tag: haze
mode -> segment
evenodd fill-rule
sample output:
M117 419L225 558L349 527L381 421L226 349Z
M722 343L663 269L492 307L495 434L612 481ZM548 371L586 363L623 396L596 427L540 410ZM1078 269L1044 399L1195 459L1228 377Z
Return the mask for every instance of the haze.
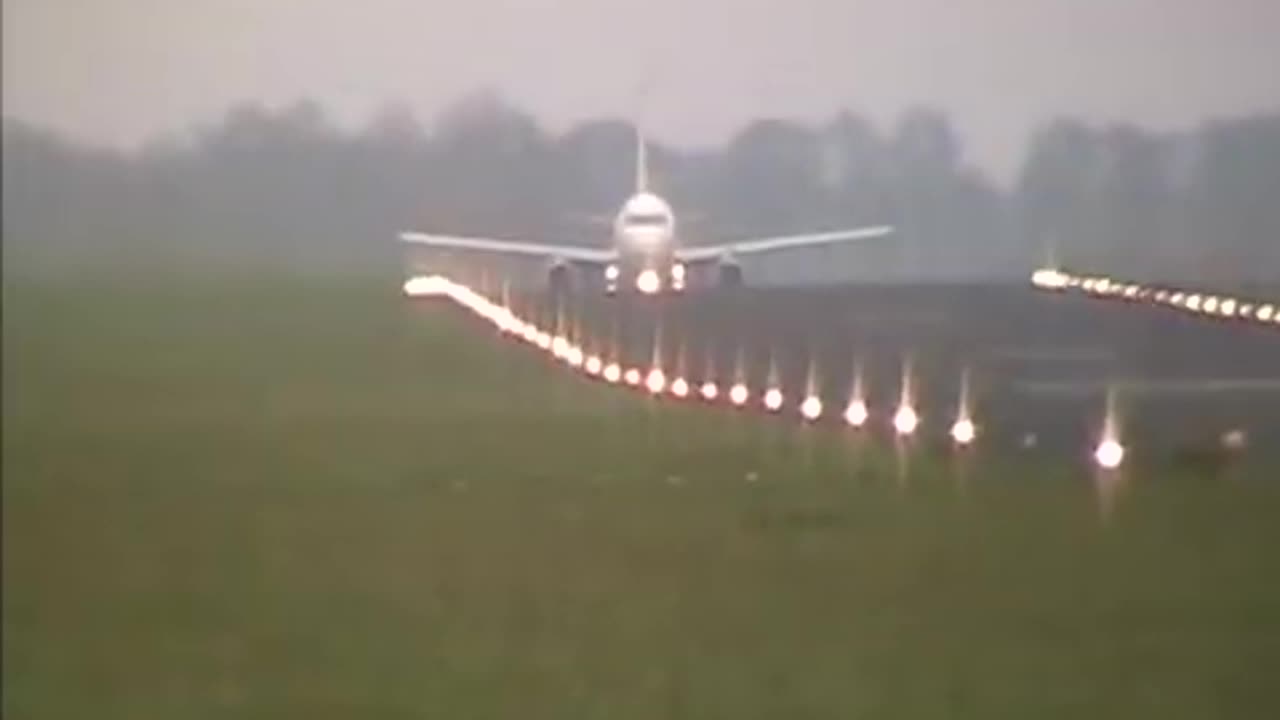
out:
M685 146L721 143L744 122L763 115L819 120L846 106L884 124L913 104L931 104L949 112L963 134L970 158L1004 181L1020 162L1030 129L1062 112L1089 120L1134 122L1155 129L1185 128L1214 116L1270 110L1280 106L1280 46L1275 43L1280 6L1269 0L1078 0L997 0L963 3L946 0L795 0L787 5L759 0L480 0L452 2L301 0L198 0L179 4L154 0L4 0L4 113L96 143L126 145L216 119L235 103L252 99L277 106L305 97L317 100L343 125L359 125L389 103L405 103L425 119L469 91L493 88L535 113L554 131L589 117L614 114L640 115L661 141Z

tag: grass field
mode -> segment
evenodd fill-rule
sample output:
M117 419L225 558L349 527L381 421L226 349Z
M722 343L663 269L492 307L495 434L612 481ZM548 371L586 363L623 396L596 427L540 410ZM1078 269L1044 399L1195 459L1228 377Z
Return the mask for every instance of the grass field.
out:
M943 456L923 454L901 473L884 449L696 408L660 408L568 376L526 350L502 344L456 310L407 305L387 284L241 281L188 286L4 288L3 716L20 718L996 718L1260 718L1280 716L1280 472L1260 466L1203 477L1154 463L1138 468L1112 512L1103 514L1085 468L978 457L961 477Z

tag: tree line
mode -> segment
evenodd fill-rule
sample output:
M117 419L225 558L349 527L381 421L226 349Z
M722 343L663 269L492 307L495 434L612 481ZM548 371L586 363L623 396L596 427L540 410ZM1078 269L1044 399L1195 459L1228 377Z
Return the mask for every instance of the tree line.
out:
M1159 133L1128 125L1099 126L1068 118L1057 119L1033 135L1012 187L1000 188L966 158L960 136L944 112L918 107L885 130L848 111L813 125L767 117L747 124L721 147L689 151L655 143L650 153L656 189L674 202L687 243L887 222L899 228L893 242L777 258L775 271L783 278L890 280L1018 279L1050 257L1073 268L1149 279L1235 286L1280 285L1280 113L1214 121L1190 131ZM625 119L593 119L553 136L531 115L490 93L467 97L436 117L428 131L408 109L391 107L360 130L340 131L314 102L273 111L251 103L234 108L215 124L126 153L78 145L48 131L6 119L3 140L3 232L6 273L105 268L144 272L197 264L335 271L396 267L402 255L394 236L404 228L588 244L608 242L603 227L586 219L611 214L632 188L633 128Z

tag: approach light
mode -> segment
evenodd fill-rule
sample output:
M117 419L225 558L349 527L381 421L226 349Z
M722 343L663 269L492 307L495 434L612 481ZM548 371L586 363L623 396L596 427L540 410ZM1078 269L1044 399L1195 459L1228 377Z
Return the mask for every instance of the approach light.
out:
M909 405L901 405L895 413L893 420L893 424L897 433L902 436L908 436L913 434L919 426L919 416L915 409Z
M612 384L616 384L620 381L622 373L621 369L617 363L608 363L603 369L602 374L605 380Z
M409 297L428 297L441 296L450 294L452 283L445 278L437 275L417 276L409 278L403 285L403 292Z
M868 409L864 401L860 399L856 399L851 401L845 411L844 416L846 423L853 427L858 428L862 427L867 421L869 417Z
M718 395L718 387L713 381L706 381L701 385L700 392L704 400L709 401L714 401Z
M814 395L810 395L804 399L800 407L801 414L806 420L813 421L818 419L822 414L823 408L823 404L820 399Z
M1104 469L1111 470L1118 468L1123 461L1125 454L1125 448L1119 441L1113 438L1107 438L1102 441L1095 450L1094 457L1099 466Z
M576 346L569 346L565 354L565 358L569 365L575 368L579 368L583 366L584 358L582 350Z
M640 371L635 368L628 368L624 373L623 378L626 384L632 386L639 386L642 379Z
M957 445L966 446L972 443L976 437L976 428L973 422L967 418L959 418L953 425L951 429L951 437Z
M780 409L783 403L783 393L777 388L769 388L763 396L763 402L766 408L770 411L776 411Z
M646 377L645 382L647 389L653 394L660 394L666 388L666 380L665 375L661 369L655 367L649 371Z
M688 383L683 377L678 377L672 381L670 387L671 393L676 397L681 398L685 398L688 396L690 388Z
M599 375L602 370L602 363L600 358L594 355L586 357L584 364L584 368L589 375Z
M736 383L731 388L729 394L729 398L732 403L737 406L743 406L749 398L749 392L745 384L741 383Z

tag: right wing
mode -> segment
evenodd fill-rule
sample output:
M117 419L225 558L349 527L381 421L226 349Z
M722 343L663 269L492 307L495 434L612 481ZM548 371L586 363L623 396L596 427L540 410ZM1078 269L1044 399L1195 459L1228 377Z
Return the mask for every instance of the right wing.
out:
M683 262L698 262L714 260L725 255L740 255L882 237L892 234L893 230L892 226L874 226L847 230L761 238L708 246L695 246L683 248L678 253Z
M548 258L582 263L603 264L616 261L616 251L574 246L522 242L483 238L439 235L414 232L402 232L400 236L401 241L444 249L454 249Z

